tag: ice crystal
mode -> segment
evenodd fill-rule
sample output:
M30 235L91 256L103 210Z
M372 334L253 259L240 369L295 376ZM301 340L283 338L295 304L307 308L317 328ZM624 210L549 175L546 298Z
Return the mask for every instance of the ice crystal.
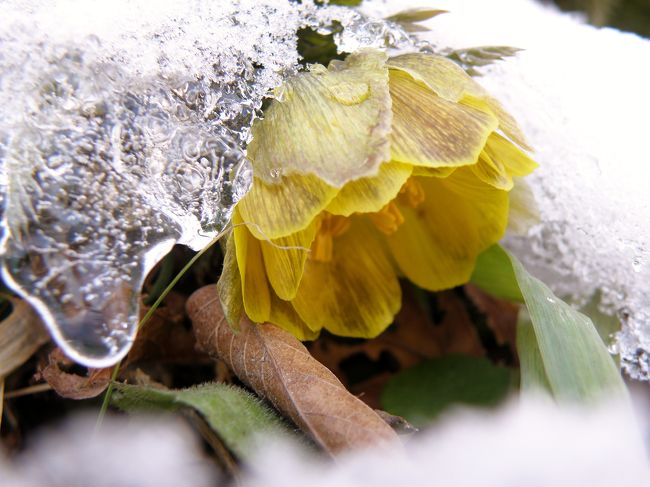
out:
M39 311L57 342L68 355L89 366L102 367L117 362L128 350L136 332L140 288L148 271L178 242L200 250L227 225L234 204L247 190L252 176L244 153L252 121L258 116L264 97L298 68L297 31L305 26L324 31L337 22L341 49L396 43L402 36L399 26L371 20L347 8L286 0L235 0L228 2L189 0L88 2L84 0L43 0L36 2L14 0L3 2L0 32L0 193L2 213L2 279Z

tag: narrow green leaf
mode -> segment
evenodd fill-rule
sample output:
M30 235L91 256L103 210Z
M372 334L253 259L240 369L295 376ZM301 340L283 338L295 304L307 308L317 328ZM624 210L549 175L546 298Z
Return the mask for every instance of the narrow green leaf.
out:
M116 392L113 397L113 403L123 410L173 411L186 407L192 408L199 412L210 426L220 437L228 448L242 459L250 459L254 445L253 441L259 434L274 435L289 435L289 431L280 418L256 397L240 388L218 383L210 383L183 390L164 390L147 387L115 383Z
M522 49L508 46L482 46L473 48L454 50L446 56L453 60L466 70L467 73L472 76L480 76L481 74L476 68L485 66L514 55Z
M386 18L386 20L398 23L412 23L424 21L444 13L449 13L445 10L426 8L412 8L397 13Z
M623 398L627 397L626 389L619 371L589 318L577 311L555 296L547 286L529 274L515 257L508 254L528 310L541 357L551 390L558 399L578 401L591 401L608 395ZM524 337L525 342L529 342L531 337Z
M402 417L416 426L424 426L451 405L492 406L500 402L507 394L510 384L510 370L496 366L485 358L457 355L453 355L427 361L393 376L386 385L381 397L382 408L389 412Z
M517 341L516 345L520 364L520 370L521 392L539 394L545 392L550 393L551 389L546 374L542 358L540 353L532 323L528 314L525 309L520 310L517 326Z
M505 250L499 245L494 245L479 255L473 274L471 277L471 282L490 294L496 297L512 301L520 302L524 301L509 257Z

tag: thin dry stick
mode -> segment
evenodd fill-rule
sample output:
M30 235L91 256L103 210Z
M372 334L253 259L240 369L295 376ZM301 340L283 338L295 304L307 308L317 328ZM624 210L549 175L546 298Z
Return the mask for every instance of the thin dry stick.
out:
M5 393L4 396L5 399L11 399L52 390L52 387L47 383L40 383L27 387L10 391Z
M5 397L4 394L4 388L5 386L4 379L0 379L0 429L2 425L3 413L3 409Z

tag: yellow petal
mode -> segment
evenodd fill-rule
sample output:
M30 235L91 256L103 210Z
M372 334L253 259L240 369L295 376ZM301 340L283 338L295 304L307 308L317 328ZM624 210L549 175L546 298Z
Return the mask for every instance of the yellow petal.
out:
M432 91L401 71L391 70L390 77L390 91L393 102L393 131L391 135L391 155L393 160L410 164L430 167L471 165L475 163L489 136L498 126L498 121L492 114L456 103L450 102L438 96Z
M235 242L232 232L226 240L224 253L223 268L217 286L217 291L223 311L227 321L232 328L238 329L243 309L243 301L241 279L236 259Z
M319 336L320 329L313 330L302 320L293 307L292 303L282 300L276 296L272 296L270 322L280 327L302 341L309 340L313 340Z
M410 53L390 58L386 63L388 67L406 72L414 79L426 85L439 96L450 102L457 102L467 95L482 97L486 94L485 90L468 75L462 68L452 61L442 56L419 53Z
M280 178L277 184L269 184L255 177L251 189L237 205L242 220L247 223L250 231L260 240L273 239L286 236L306 228L319 213L324 210L339 190L325 184L322 180L312 175L291 175Z
M504 165L500 163L498 159L494 161L484 150L481 154L477 163L471 166L472 172L480 179L484 182L498 189L507 191L511 190L513 186L513 182L512 178L509 174Z
M446 179L432 178L418 178L427 196L425 202L416 209L399 205L405 221L394 234L387 237L388 245L403 274L419 286L434 291L453 287L467 282L471 274L478 254L501 238L506 228L508 212L508 193L494 188L475 177L469 168L460 168Z
M434 168L430 167L414 166L413 169L412 175L415 176L434 177L445 178L452 174L457 168L455 167L440 167Z
M493 133L488 139L485 149L485 151L492 160L501 162L509 175L518 177L525 176L531 173L534 169L538 167L538 164L512 143L497 133Z
M291 300L295 297L309 251L316 232L316 219L309 226L302 230L284 237L260 242L267 276L272 287L278 297L284 300Z
M249 231L246 226L240 225L239 215L235 213L233 217L233 231L237 261L241 279L244 308L248 317L254 322L263 323L269 320L271 308L271 296L265 270L260 243Z
M381 163L390 160L389 135L391 127L391 103L388 88L388 70L385 66L386 55L377 50L363 50L350 56L343 62L334 64L328 69L320 68L299 74L291 79L282 87L282 91L265 112L263 120L257 120L252 129L253 138L247 150L257 177L271 183L275 172L281 167L284 174L315 174L332 186L341 188L347 181L376 174Z
M367 222L358 217L352 217L352 224L349 230L335 239L332 260L328 262L322 262L309 259L296 297L293 301L294 308L306 323L312 328L324 328L337 335L363 337L374 337L383 331L392 321L400 306L401 300L401 291L394 269L387 252L377 234Z
M526 150L531 151L532 149L526 140L522 132L514 118L506 111L498 100L486 94L481 99L470 96L465 96L460 102L465 105L488 111L496 115L499 121L499 127L504 134L519 146Z
M502 106L497 100L492 97L458 65L445 57L419 53L410 53L391 58L385 63L391 68L402 70L415 79L425 84L439 96L451 102L461 102L466 105L491 111L499 120L499 126L507 136L524 149L530 150L523 134L514 119Z
M381 165L377 176L358 179L346 184L327 208L328 212L338 215L348 216L355 212L366 213L378 211L390 201L396 197L404 183L408 180L412 171L412 166L395 162L388 162Z

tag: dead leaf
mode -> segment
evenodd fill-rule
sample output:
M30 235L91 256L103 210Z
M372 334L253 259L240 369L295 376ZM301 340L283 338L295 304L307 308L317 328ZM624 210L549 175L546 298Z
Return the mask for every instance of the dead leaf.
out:
M418 429L410 423L403 417L391 414L383 410L379 409L375 409L375 412L395 431L399 434L405 435L410 434L416 433Z
M454 353L483 356L484 352L478 335L461 299L452 290L429 295L428 310L419 300L413 287L405 286L403 290L403 305L392 326L373 340L354 340L342 339L325 334L307 346L313 356L334 372L347 388L371 407L380 408L380 396L386 382L394 373L411 367L427 359ZM366 377L359 373L360 369L367 370Z
M13 308L11 314L0 323L0 380L2 379L29 359L41 346L49 341L49 336L38 315L27 302L13 297L8 298Z
M347 450L363 447L399 444L397 436L392 430L376 413L357 398L349 393L333 373L312 357L304 346L293 336L272 324L253 324L243 317L238 333L234 333L226 321L218 298L216 285L202 287L190 297L187 303L188 314L192 320L199 347L204 351L225 361L240 379L290 418L304 431L312 436L319 445L332 454Z
M499 345L507 345L513 352L515 356L517 321L519 306L508 301L496 298L484 292L480 288L468 283L465 287L465 293L480 312L485 315L486 323L494 334L496 340Z
M112 372L112 368L96 369L88 369L85 376L80 375L64 370L73 366L74 362L66 356L63 353L59 348L55 348L48 356L48 363L37 375L43 379L61 396L66 398L79 400L95 397L102 393L107 387L111 377Z
M185 306L186 296L175 292L170 292L160 307L156 309L152 316L139 330L133 345L125 361L124 366L140 362L145 362L184 364L195 364L203 359L207 361L208 357L200 357L197 353L194 335L187 321ZM150 308L141 303L141 316L142 318Z

